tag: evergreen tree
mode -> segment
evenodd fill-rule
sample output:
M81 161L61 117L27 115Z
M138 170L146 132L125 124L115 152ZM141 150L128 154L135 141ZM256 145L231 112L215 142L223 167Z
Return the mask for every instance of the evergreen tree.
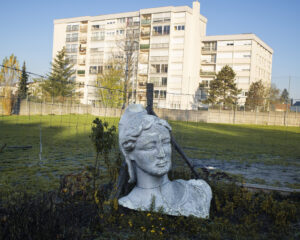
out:
M253 110L257 108L255 107L260 107L264 106L265 102L266 94L266 90L264 84L263 86L262 80L259 81L251 83L245 105L246 105L247 108Z
M289 91L288 93L287 89L284 89L281 94L280 99L281 103L283 103L287 104L289 100Z
M22 69L22 71L19 83L19 97L21 98L25 98L27 94L28 89L27 85L28 79L28 73L27 75L26 68L25 61L24 61Z
M210 88L208 93L209 95L206 101L205 100L206 103L217 104L215 103L222 104L224 108L226 104L235 104L237 101L237 97L241 90L237 88L236 83L234 82L236 74L230 66L227 65L222 68L220 72L217 73L216 78L210 82Z
M57 53L56 57L52 63L52 65L51 63L52 69L51 73L47 76L47 78L42 85L42 89L52 97L52 101L55 97L61 97L63 101L66 97L70 96L75 88L75 82L72 82L71 79L75 72L72 68L74 66L70 64L70 60L65 56L65 48L62 49L62 50Z

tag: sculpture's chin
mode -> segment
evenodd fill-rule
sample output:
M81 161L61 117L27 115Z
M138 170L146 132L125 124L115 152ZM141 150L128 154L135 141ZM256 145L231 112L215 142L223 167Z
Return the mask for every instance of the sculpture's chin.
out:
M150 170L146 171L149 174L155 176L163 176L168 173L171 169L171 162L168 163L164 166L157 166L154 168Z

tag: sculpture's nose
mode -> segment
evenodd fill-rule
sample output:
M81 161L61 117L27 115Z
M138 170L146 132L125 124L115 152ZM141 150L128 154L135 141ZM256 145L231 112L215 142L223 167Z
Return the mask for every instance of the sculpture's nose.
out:
M158 153L157 157L160 158L164 158L166 156L165 153L165 152L162 145L158 146Z

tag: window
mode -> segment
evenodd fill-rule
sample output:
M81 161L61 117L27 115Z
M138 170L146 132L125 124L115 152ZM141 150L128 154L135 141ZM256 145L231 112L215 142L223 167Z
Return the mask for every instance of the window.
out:
M67 29L65 30L70 31L78 31L79 29L79 25L67 25Z
M73 42L78 41L78 33L73 33L71 34L67 34L66 37L66 42Z
M185 29L185 25L176 25L175 27L174 25L174 30L177 31L184 31Z
M77 55L66 55L66 59L68 59L71 65L72 64L76 64L77 62Z
M114 36L115 35L115 31L109 31L105 33L107 34L105 35L110 36Z
M155 90L154 93L154 98L158 98L159 96L159 90Z
M78 44L67 44L66 47L66 53L76 53L78 49Z
M116 23L116 21L115 20L111 20L106 22L108 23L106 24L111 25Z
M164 25L164 30L163 34L165 35L169 35L170 33L170 27L171 26L167 25L165 27Z
M161 90L160 93L160 98L165 99L166 97L166 91L165 90Z
M125 18L118 18L117 21L119 23L125 23Z
M167 84L167 79L168 78L164 77L162 79L162 86L166 86Z
M162 64L161 67L161 72L164 73L168 73L168 64Z
M170 33L170 26L168 25L164 25L166 26L154 26L153 29L153 35L169 35Z
M124 30L116 30L116 35L124 35Z
M90 66L90 68L89 73L92 74L101 74L103 71L103 66Z
M160 73L160 65L158 64L156 64L151 66L154 66L155 71L153 72L158 73Z
M99 30L100 29L100 25L92 25L92 30Z
M153 28L153 35L162 35L162 26L156 26L154 27Z

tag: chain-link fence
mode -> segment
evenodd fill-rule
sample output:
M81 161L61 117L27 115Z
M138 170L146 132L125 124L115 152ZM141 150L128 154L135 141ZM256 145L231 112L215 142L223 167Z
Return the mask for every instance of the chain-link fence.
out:
M300 189L300 169L299 165L300 153L298 145L300 140L300 115L298 107L293 108L287 103L272 104L266 98L264 106L249 108L237 104L231 105L206 105L198 101L198 95L174 93L154 88L153 95L154 112L160 117L169 121L172 127L172 133L179 146L185 153L194 167L204 169L213 173L224 172L237 181L257 184L296 189ZM79 171L85 167L93 164L95 157L93 146L90 137L93 120L97 117L117 127L120 118L126 105L130 103L140 103L146 105L146 90L123 92L125 91L95 86L90 86L96 89L102 100L84 101L81 95L76 93L63 97L51 97L42 91L32 92L26 96L19 97L16 91L8 95L2 94L0 100L0 192L13 191L17 188L25 188L32 191L50 189L57 187L60 176L70 172ZM189 170L182 158L177 152L173 150L173 168ZM117 144L112 157L117 157L119 151Z

